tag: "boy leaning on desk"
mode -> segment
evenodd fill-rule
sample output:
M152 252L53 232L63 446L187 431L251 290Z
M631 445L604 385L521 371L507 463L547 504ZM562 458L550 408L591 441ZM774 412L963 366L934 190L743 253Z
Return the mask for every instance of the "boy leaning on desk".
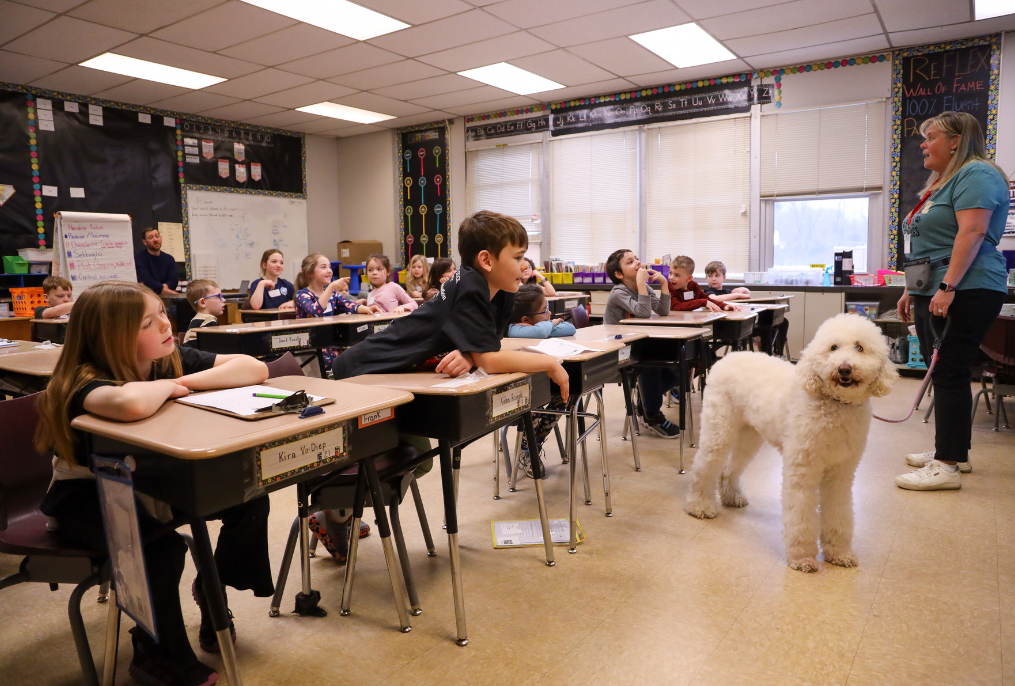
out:
M528 238L525 229L512 217L481 210L460 224L458 248L462 267L441 285L437 294L407 316L393 320L387 328L340 354L333 364L334 379L343 379L364 374L411 372L429 368L456 378L478 366L490 374L515 372L530 373L545 372L560 388L562 399L568 398L568 377L557 358L518 351L501 351L501 340L507 333L516 294L522 282ZM316 533L337 561L343 562L346 554L348 518L335 511L315 514L312 518ZM403 435L402 441L424 452L430 449L429 440ZM430 469L427 465L417 472Z

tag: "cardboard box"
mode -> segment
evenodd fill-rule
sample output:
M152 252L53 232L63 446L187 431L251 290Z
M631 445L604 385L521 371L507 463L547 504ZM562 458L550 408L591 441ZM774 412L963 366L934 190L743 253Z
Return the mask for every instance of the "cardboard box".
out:
M340 270L339 277L350 276L350 272L343 267L348 264L355 265L364 264L371 254L383 254L383 246L380 241L370 240L356 240L354 241L340 241L337 245L337 260L342 262L343 266Z

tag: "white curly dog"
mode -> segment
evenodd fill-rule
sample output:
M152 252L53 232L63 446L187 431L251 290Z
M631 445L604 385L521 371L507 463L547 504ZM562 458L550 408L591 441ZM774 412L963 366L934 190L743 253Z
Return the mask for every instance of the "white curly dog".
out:
M712 368L703 400L700 445L691 471L690 492L685 509L692 517L714 518L720 510L719 501L730 507L745 507L748 503L740 488L740 476L765 440L778 449L784 458L782 496L784 536L788 566L799 571L817 571L818 538L827 562L848 568L859 564L851 548L853 528L852 487L855 471L866 445L872 412L868 398L887 395L898 376L879 328L863 317L842 313L822 324L796 365L761 353L738 352L727 355Z

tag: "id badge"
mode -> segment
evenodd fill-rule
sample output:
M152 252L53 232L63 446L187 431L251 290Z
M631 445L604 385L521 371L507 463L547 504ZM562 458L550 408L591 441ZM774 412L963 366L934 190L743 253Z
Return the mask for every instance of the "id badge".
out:
M268 295L271 297L278 297L282 294L280 289L277 288L270 291L269 291Z
M332 313L333 311L332 305L329 302L329 304L325 310L323 311L323 315L328 315Z
M373 292L372 292L368 294L367 299L367 305L370 306L374 304L374 296Z
M683 294L683 298L685 301L694 299L694 293L690 291L685 291Z

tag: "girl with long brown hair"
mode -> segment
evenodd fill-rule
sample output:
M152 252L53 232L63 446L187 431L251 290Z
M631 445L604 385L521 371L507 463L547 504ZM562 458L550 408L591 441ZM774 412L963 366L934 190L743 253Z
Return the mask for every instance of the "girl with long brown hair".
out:
M70 426L74 417L87 413L118 421L136 421L154 416L167 400L188 395L191 391L257 384L268 378L265 364L245 355L216 355L189 348L177 348L162 301L142 284L106 280L81 293L68 324L64 347L50 383L37 402L40 421L35 441L40 451L54 450L54 479L40 507L65 539L90 550L107 550L97 490L90 464L86 437ZM173 686L208 686L219 678L215 671L198 660L188 640L178 593L187 550L183 538L173 530L146 543L144 549L159 639L157 643L143 630L131 629L134 654L129 673L140 683ZM216 514L223 521L216 557L221 583L265 597L274 593L267 552L268 498L262 497ZM138 511L142 535L151 535L173 517L168 506L140 495ZM199 577L192 588L201 610L200 646L206 651L217 652L218 646Z

